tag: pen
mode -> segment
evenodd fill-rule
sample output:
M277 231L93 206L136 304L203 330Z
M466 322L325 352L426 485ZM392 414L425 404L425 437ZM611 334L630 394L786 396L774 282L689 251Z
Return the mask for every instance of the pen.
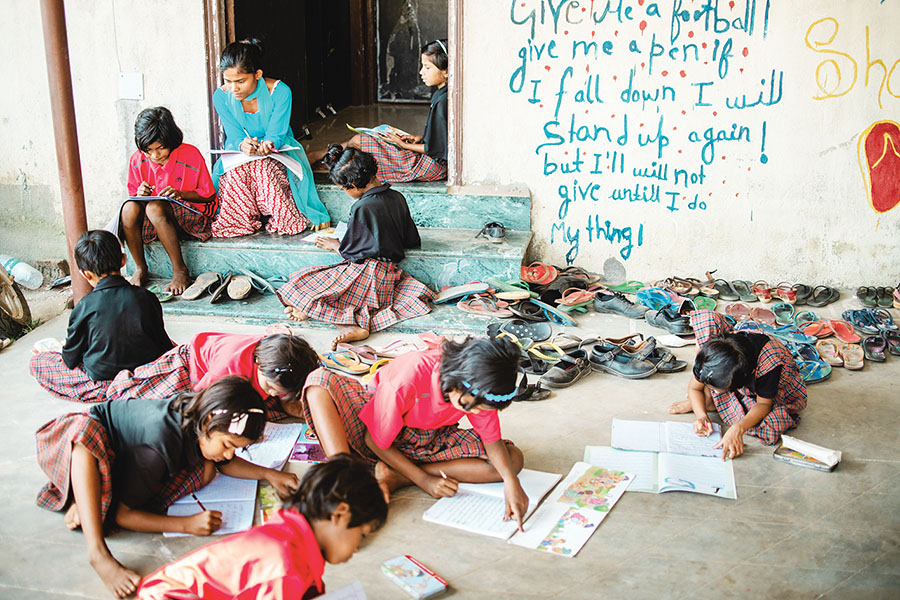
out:
M254 147L258 147L258 142L253 141L253 138L246 129L246 128L241 127L250 143L254 145Z
M206 511L206 509L194 493L191 493L191 497L194 499L201 509L201 510Z

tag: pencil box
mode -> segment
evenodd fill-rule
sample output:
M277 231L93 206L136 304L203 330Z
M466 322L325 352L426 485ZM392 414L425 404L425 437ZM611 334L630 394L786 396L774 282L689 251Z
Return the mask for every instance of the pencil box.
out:
M837 464L831 466L816 459L805 455L790 449L784 446L781 446L774 451L773 456L775 460L802 467L828 472L834 471Z
M424 565L409 555L402 555L386 561L381 565L382 571L395 583L407 592L412 598L419 599L431 598L447 590L447 582Z

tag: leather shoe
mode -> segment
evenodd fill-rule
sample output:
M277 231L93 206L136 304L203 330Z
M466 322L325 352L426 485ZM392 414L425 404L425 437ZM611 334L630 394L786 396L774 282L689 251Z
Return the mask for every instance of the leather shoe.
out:
M593 304L595 312L600 313L616 313L634 319L642 319L649 308L637 305L628 300L622 293L616 292L610 292L603 290L599 290L595 292Z
M592 369L588 357L587 351L583 349L577 349L565 355L552 367L544 374L540 378L539 382L549 387L560 388L568 387L589 374Z

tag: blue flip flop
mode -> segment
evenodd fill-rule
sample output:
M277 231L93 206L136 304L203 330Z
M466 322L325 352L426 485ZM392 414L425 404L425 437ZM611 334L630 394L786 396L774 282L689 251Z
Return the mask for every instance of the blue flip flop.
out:
M542 308L549 321L555 322L555 323L568 326L577 326L577 323L571 318L555 308L539 300L533 298L529 301Z
M446 288L438 293L434 303L437 304L448 302L452 300L462 298L469 295L486 292L490 286L486 283L478 282Z

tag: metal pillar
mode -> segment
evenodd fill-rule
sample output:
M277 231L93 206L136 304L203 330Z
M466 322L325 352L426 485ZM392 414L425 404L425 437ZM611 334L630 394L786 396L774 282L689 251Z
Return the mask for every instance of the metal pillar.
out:
M75 304L92 289L78 270L74 260L73 249L78 239L87 229L87 225L82 176L76 126L64 7L64 0L40 0L52 115L68 256Z

